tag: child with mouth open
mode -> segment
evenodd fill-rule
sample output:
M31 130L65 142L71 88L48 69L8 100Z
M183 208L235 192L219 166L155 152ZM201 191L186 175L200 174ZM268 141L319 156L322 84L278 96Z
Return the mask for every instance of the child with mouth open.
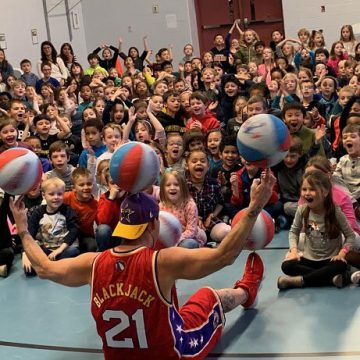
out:
M301 196L305 203L299 206L289 233L289 251L282 265L282 270L287 276L279 276L277 285L280 290L291 288L312 287L332 285L340 288L344 286L344 275L347 269L346 254L355 247L355 234L342 211L333 201L331 182L327 174L319 170L305 172L301 188ZM298 251L300 232L305 232L304 253Z
M325 125L318 126L315 132L303 125L306 113L305 109L301 103L297 102L291 102L284 105L282 112L282 117L289 130L291 135L299 137L302 141L303 145L303 153L309 155L310 157L314 155L320 155L325 156L325 152L322 144L322 140L326 132Z
M356 203L354 205L355 212L357 219L360 219L360 125L356 124L347 124L343 130L342 135L342 142L347 154L340 158L334 173L334 176L337 176L343 179L345 182L349 191L354 199L356 199Z
M17 140L18 136L17 124L15 120L11 118L0 119L0 153L14 147L23 147L32 150L32 147L26 143L21 142Z
M221 221L218 217L224 206L224 199L221 190L221 186L216 179L211 178L208 176L209 164L206 152L203 150L194 150L187 156L186 163L188 172L187 183L189 191L197 206L199 217L199 227L205 231L206 231L208 238L217 243L222 241L222 240L230 230L230 226Z
M181 173L184 174L185 170L185 160L183 156L184 150L184 141L182 136L178 133L174 132L167 135L167 141L165 149L166 156L166 160L168 167Z
M196 205L189 192L184 176L176 171L167 171L163 176L160 185L160 210L169 212L176 216L179 220L182 226L182 233L176 246L188 248L198 248L203 246L206 242L206 235L203 229L199 228L198 223L198 211Z

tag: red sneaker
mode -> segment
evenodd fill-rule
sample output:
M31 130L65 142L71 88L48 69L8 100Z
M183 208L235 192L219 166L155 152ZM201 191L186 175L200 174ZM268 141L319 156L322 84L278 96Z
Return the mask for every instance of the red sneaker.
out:
M248 292L248 298L246 302L242 304L244 308L250 308L254 303L256 299L259 287L263 278L264 266L260 256L257 253L253 252L248 256L245 266L244 273L242 279L237 281L234 286L234 288L241 288Z

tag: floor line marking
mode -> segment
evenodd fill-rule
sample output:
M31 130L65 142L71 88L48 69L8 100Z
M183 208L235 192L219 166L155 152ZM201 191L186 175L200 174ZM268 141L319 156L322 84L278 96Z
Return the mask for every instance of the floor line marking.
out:
M347 352L327 352L291 353L224 353L212 353L208 354L207 358L213 358L217 357L226 358L265 358L278 357L276 358L290 357L299 358L304 357L308 358L312 357L349 356L360 356L360 351L349 351ZM0 341L0 346L4 346L22 348L43 350L62 351L67 352L90 353L102 354L102 350L100 349L85 348L73 347L46 345L26 343L22 343L5 341Z

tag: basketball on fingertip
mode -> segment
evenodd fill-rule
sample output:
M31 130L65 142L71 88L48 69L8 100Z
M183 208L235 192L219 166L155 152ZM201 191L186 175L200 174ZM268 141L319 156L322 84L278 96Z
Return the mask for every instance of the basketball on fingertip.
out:
M7 150L0 154L0 187L6 192L12 195L22 195L27 193L39 184L41 181L43 173L41 163L37 155L29 149L19 147L15 147Z
M129 142L120 146L114 153L111 158L109 168L111 177L114 183L118 185L122 189L130 193L136 193L145 189L156 182L158 176L160 171L160 164L158 156L155 152L149 145L139 142Z
M157 243L157 248L166 248L176 246L180 239L182 232L182 227L180 222L172 213L164 211L159 211L159 235Z
M274 221L268 212L262 209L248 237L244 248L248 250L257 250L265 248L272 240L274 236L275 232L275 228ZM248 209L243 209L238 212L234 217L230 226L234 227L237 222L244 216L246 216Z
M251 117L247 120L244 123L240 128L237 135L237 146L240 154L247 162L254 162L263 167L270 167L276 165L284 159L290 147L291 136L286 124L276 116L268 114L259 114Z

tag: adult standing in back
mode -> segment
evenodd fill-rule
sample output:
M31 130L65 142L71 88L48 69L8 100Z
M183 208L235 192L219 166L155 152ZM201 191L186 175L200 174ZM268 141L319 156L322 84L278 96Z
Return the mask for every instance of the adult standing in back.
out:
M5 53L4 49L1 49L0 47L0 73L2 77L2 81L6 83L6 81L9 76L14 74L14 71L12 66L6 59Z
M63 60L59 57L55 48L53 44L49 41L44 41L41 45L41 58L37 64L38 74L43 78L43 74L41 70L41 66L42 62L49 62L51 65L51 77L55 78L63 86L68 77L68 71L65 65Z

